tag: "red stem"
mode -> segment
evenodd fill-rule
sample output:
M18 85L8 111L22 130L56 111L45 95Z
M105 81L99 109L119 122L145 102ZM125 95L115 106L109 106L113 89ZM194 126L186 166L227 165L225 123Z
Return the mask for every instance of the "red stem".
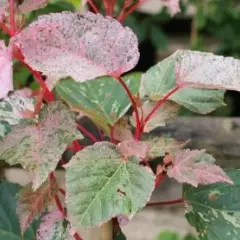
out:
M64 189L60 188L58 188L59 192L62 192L60 193L64 196L66 196L66 191Z
M122 22L134 11L144 2L147 0L139 0L136 4L131 7L130 8L127 12L126 10L126 8L122 14L121 12L118 18L119 21Z
M170 90L163 98L159 100L152 110L147 116L144 120L143 123L141 131L143 131L145 125L150 119L159 108L166 102L168 98L180 88L181 87L177 86L176 87Z
M61 211L65 217L65 212L60 200L57 194L54 196L56 205L59 211Z
M121 77L119 77L117 78L120 83L126 92L132 104L134 112L135 112L136 122L135 139L139 140L141 135L141 123L138 111L136 102L135 101L132 93Z
M99 13L99 10L98 9L92 0L87 0L87 2L88 2L92 9L95 13Z
M83 240L77 232L73 235L75 239L76 240Z
M84 134L88 137L94 142L98 142L98 139L90 132L81 125L78 123L77 124L77 128Z
M179 199L175 200L169 201L158 202L148 203L147 206L157 206L172 205L182 203L184 202L183 199Z
M14 36L15 32L15 20L14 5L15 5L14 0L9 0L10 14L10 35L11 37Z

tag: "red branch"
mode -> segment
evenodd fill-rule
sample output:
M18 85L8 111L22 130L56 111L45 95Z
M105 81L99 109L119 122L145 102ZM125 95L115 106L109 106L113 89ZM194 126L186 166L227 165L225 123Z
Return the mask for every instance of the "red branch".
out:
M65 212L60 200L57 194L56 194L54 198L55 198L55 202L58 209L58 210L62 212L65 217Z
M176 87L170 90L163 98L159 100L152 110L147 116L144 120L143 123L142 128L141 126L141 131L143 131L145 125L150 119L154 114L167 100L170 96L178 90L179 90L179 88L181 87L177 86Z
M184 202L183 199L179 199L175 200L169 201L158 202L148 203L147 206L159 206L170 205L179 204Z
M127 94L132 104L134 112L135 112L136 124L135 137L138 141L140 139L141 133L141 123L138 111L136 101L135 103L134 97L132 93L121 77L119 77L117 78L119 82L122 86Z
M77 124L77 128L84 134L91 139L94 143L99 141L98 140L91 132L90 132L81 125L78 123Z
M95 13L99 13L99 10L98 9L92 0L87 0L87 2L88 2L92 9Z

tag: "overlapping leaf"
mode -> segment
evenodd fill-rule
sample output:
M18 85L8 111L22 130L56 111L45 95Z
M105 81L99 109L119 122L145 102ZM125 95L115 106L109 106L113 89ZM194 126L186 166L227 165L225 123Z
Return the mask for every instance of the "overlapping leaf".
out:
M117 149L120 151L123 156L127 158L133 156L135 156L139 158L140 160L145 158L148 156L149 148L149 144L146 143L146 142L134 140L125 140L117 145Z
M53 211L46 214L41 218L41 223L37 232L37 240L70 240L68 230L70 228L65 227L64 224L64 218L63 213L58 210L54 211Z
M104 77L97 79L93 80L82 83L78 83L72 80L68 79L59 82L56 87L56 91L57 95L67 103L73 110L77 111L81 111L85 113L99 125L103 127L104 129L108 129L108 125L113 125L127 112L131 105L128 97L126 93L117 80L113 78L109 77ZM123 78L125 82L134 95L138 92L140 83L140 74L135 73L127 75Z
M165 126L166 121L168 120L176 117L178 113L178 111L180 107L179 105L173 102L167 101L154 113L144 127L144 132L149 132L156 128L161 126ZM156 103L155 103L151 101L145 101L142 106L142 111L140 108L139 111L140 115L143 110L143 114L144 120L152 110L154 107ZM131 119L131 123L135 126L136 125L135 116L135 115L134 112Z
M25 0L18 6L19 10L23 13L27 13L32 11L46 6L49 0Z
M184 51L179 51L178 54L176 65L177 83L180 85L187 85L195 87L200 87L212 89L226 89L240 91L240 60L229 57L218 56L211 53L202 52L186 50Z
M152 139L148 139L147 141L150 147L149 152L149 156L153 158L156 157L161 156L165 156L165 153L173 153L180 149L186 145L188 141L178 141L175 139L167 137L155 137Z
M20 189L21 187L20 185L13 183L12 183L5 181L1 181L0 184L0 239L3 240L35 240L36 232L36 223L31 224L31 225L23 235L21 234L20 227L17 215L16 214L16 195Z
M123 158L120 153L113 144L106 142L101 142L88 147L76 154L66 169L66 190L67 194L66 199L68 212L71 223L74 228L81 226L89 227L101 224L109 219L118 215L123 215L132 216L146 204L150 197L154 187L154 175L148 167L140 166L136 157L132 157L127 160Z
M143 75L142 80L142 84L140 89L140 93L142 97L146 96L153 101L157 101L165 95L172 89L177 86L177 75L179 75L179 71L176 71L182 54L184 54L184 51L177 51L172 55L151 68ZM201 114L205 114L210 112L214 110L219 107L224 105L223 99L224 97L224 91L220 90L202 89L194 88L181 84L181 88L168 98L169 99L190 110ZM209 71L215 72L216 71L209 67ZM201 68L201 63L197 67ZM189 71L191 71L192 67L189 67ZM198 79L202 76L199 74ZM208 77L204 75L204 78ZM218 78L217 74L215 77Z
M183 196L186 207L186 216L190 224L195 227L199 234L199 240L238 240L240 233L240 222L239 218L240 210L239 196L240 190L240 170L232 170L226 170L227 176L234 181L234 185L230 185L225 183L220 183L204 186L200 186L196 188L189 185L184 185L183 190Z
M15 125L19 123L23 118L24 120L24 113L30 112L34 112L34 99L32 98L28 98L21 96L20 97L21 92L17 92L18 95L13 95L6 98L1 101L0 102L0 121L6 122L10 124L11 125Z
M11 47L6 47L4 41L2 40L0 40L0 99L6 97L9 91L13 90L12 63L12 52ZM0 19L1 17L1 11L0 13Z
M17 211L21 228L21 232L24 233L25 231L31 223L45 211L47 207L53 203L55 194L57 190L57 186L54 182L48 183L46 183L40 187L37 191L33 191L32 188L31 184L27 185L26 187L22 188L18 194Z
M233 184L232 180L229 178L221 168L213 163L214 158L210 154L206 154L205 150L191 150L187 149L185 150L181 150L174 154L172 154L173 160L172 166L168 169L167 173L170 178L175 178L178 182L183 183L187 183L192 185L196 187L200 184L209 184L219 182L225 182Z
M33 188L36 189L45 181L51 171L54 171L58 163L58 162L66 148L74 139L82 138L82 135L77 130L75 124L75 115L63 104L59 102L54 102L43 108L39 116L39 123L36 125L32 123L21 123L13 127L11 132L0 143L0 153L1 159L3 159L11 165L20 164L28 171L32 174Z
M62 78L70 76L77 81L81 82L101 76L105 75L120 76L121 74L130 70L137 64L139 57L137 36L128 28L123 26L116 20L110 17L104 17L99 14L94 14L90 12L83 14L67 12L65 12L41 16L37 21L32 23L12 40L21 50L27 63L35 69L40 71L47 75L53 75L57 77Z

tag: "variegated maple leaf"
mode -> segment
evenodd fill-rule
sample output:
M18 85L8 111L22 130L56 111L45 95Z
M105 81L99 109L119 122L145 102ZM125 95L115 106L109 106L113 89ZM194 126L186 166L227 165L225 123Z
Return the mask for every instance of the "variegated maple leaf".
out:
M18 7L21 12L23 13L27 13L37 9L45 7L49 1L50 0L24 0Z
M127 158L133 156L137 156L135 157L141 158L143 159L147 157L149 150L149 145L145 142L134 140L127 140L122 142L117 145L117 149L120 151L123 156Z
M176 153L172 155L172 165L168 168L167 173L170 178L175 178L178 182L183 183L187 183L192 185L196 187L200 184L210 184L218 182L224 182L228 183L233 184L233 182L225 173L220 167L214 164L212 155L207 154L205 150L191 150L187 149L185 150L181 150Z
M12 52L11 47L6 47L4 42L2 39L0 42L0 99L6 97L9 91L13 90L12 69Z
M21 123L13 127L11 132L0 142L0 157L11 165L21 164L23 168L30 172L32 174L33 188L36 189L46 180L50 172L54 171L58 163L58 162L66 148L73 140L82 138L82 136L76 128L75 121L75 114L68 109L67 106L60 102L53 102L44 107L43 108L39 115L39 120L38 124L35 124L31 121L30 123L26 122Z
M31 24L11 40L21 49L26 61L33 69L40 71L49 76L52 75L58 78L71 77L77 81L81 82L105 75L119 76L123 73L132 69L137 63L139 58L138 43L136 35L127 27L124 28L118 21L108 16L104 18L102 15L89 12L83 14L67 12L61 12L42 16L35 22Z
M240 60L230 57L217 56L211 53L194 51L186 50L180 50L176 52L177 56L176 66L175 64L177 84L180 86L188 86L200 88L219 89L226 89L240 91Z
M31 223L45 211L47 207L53 203L55 194L57 190L57 185L53 182L47 182L38 189L36 190L38 191L33 191L32 188L31 184L27 185L26 187L22 188L18 194L17 210L17 214L19 218L21 230L22 234L26 230Z
M179 12L180 11L180 7L179 2L181 0L161 0L161 1L165 7L166 6L169 10L169 11L172 16Z

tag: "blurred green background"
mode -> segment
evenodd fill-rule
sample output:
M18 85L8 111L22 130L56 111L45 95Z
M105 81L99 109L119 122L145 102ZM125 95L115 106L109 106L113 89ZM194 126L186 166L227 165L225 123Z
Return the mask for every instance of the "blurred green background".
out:
M185 48L203 51L209 51L226 56L233 56L240 59L240 0L181 0L181 12L173 17L170 16L166 8L162 8L159 4L161 0L148 0L144 5L125 20L124 25L131 27L138 37L141 56L138 64L134 71L145 71L158 61L170 55L176 50L180 48ZM71 11L77 11L84 12L88 7L86 4L84 7L80 0L52 0L46 7L32 12L25 17L25 26L34 20L40 15L52 12ZM211 113L212 116L240 116L240 93L232 91L228 91L225 96L226 106ZM15 62L14 67L14 83L16 88L21 88L27 85L34 89L38 87L27 70L18 62ZM116 15L120 10L124 0L116 0L117 5L115 9ZM190 116L196 115L182 108L179 115ZM103 10L103 0L94 0L98 7ZM2 32L0 37L8 39Z

